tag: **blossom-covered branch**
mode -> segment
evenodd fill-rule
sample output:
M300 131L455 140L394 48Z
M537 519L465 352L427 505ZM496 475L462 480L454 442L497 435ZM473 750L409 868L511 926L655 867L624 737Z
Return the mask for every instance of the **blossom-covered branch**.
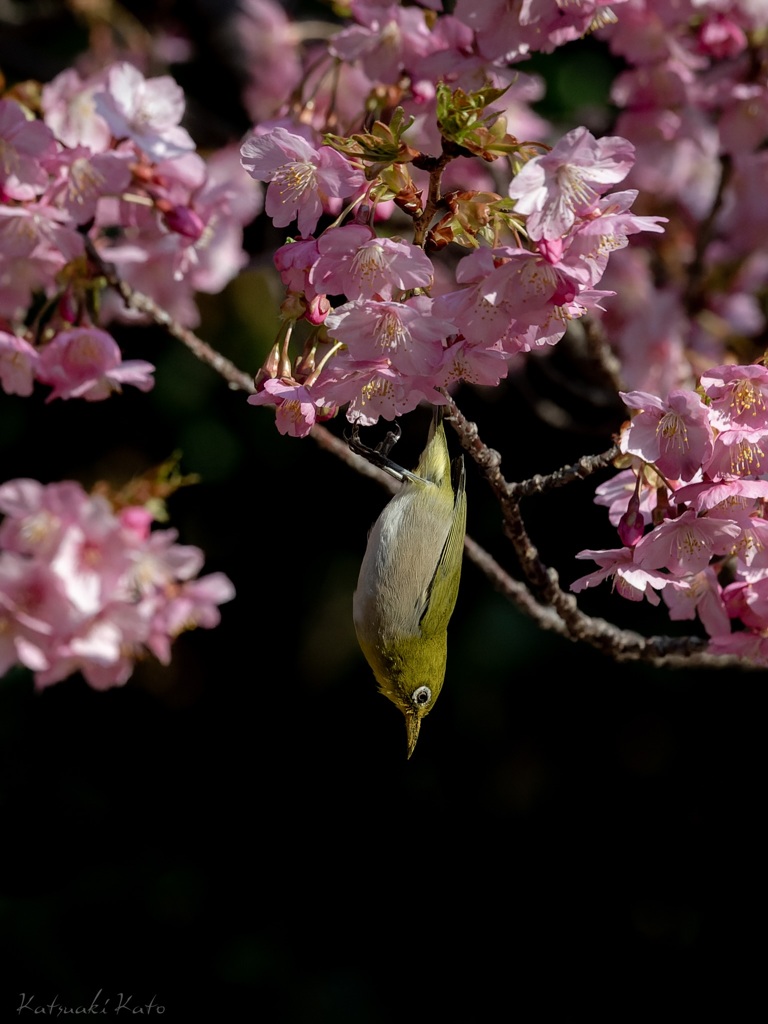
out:
M467 549L502 592L544 626L622 658L716 665L733 658L768 665L768 618L765 513L768 490L765 347L768 282L768 215L760 199L768 182L768 14L749 0L670 5L658 0L544 0L534 5L458 2L449 15L435 2L412 5L352 0L347 24L295 32L281 11L263 0L257 13L246 3L240 16L245 48L253 44L252 19L274 40L277 63L262 40L243 99L254 121L245 138L202 157L184 124L184 94L170 76L149 77L122 57L88 73L69 70L37 89L21 84L0 97L0 382L6 392L29 397L42 384L47 400L103 400L127 386L151 390L155 367L142 359L125 360L109 326L116 321L160 324L255 406L272 406L280 433L310 437L359 466L322 424L340 413L359 427L405 415L422 403L447 406L460 437L494 492L524 580L513 580L471 540ZM529 359L579 334L605 388L622 396L628 417L611 450L517 484L502 477L501 455L488 449L451 397L458 387L495 386ZM580 480L611 464L620 472L595 492L619 532L619 548L573 552L599 567L570 584L575 594L609 579L619 596L656 605L673 619L699 620L702 636L644 638L584 615L528 536L521 501ZM196 291L217 292L247 264L242 230L258 213L283 235L272 262L285 291L270 353L253 377L197 336ZM547 55L588 32L596 33L622 68L611 86L614 124L552 127L532 107L544 84L525 64L532 53ZM54 647L31 635L46 619L7 597L16 657L52 680L84 622L71 620ZM162 643L130 633L121 644L161 649ZM32 556L9 547L2 557ZM112 663L113 683L125 675Z

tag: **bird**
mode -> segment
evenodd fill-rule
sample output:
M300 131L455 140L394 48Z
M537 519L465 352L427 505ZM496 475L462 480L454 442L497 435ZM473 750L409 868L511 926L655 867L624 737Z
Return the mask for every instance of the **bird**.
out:
M357 428L347 440L353 450L401 481L400 489L387 504L370 530L353 600L353 620L359 645L374 675L380 692L399 708L405 718L408 760L413 755L423 719L432 710L443 686L447 659L447 628L458 596L466 525L465 469L462 455L451 462L444 429L442 407L435 406L424 450L413 472L403 469L387 457L399 433L399 427L375 450L362 445Z

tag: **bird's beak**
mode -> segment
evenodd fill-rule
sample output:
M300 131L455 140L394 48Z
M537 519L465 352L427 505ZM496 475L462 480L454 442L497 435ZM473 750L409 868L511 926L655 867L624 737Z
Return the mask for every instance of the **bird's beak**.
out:
M409 760L414 751L418 739L420 728L420 723L421 719L415 714L406 714L405 717L407 737L407 757Z

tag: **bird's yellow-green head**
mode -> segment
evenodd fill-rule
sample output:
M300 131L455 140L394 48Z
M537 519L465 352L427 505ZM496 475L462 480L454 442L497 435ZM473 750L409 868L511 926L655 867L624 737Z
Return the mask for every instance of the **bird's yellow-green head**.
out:
M447 630L440 636L403 638L400 642L394 641L386 651L376 651L368 658L379 686L379 691L397 706L404 716L407 736L407 755L409 759L413 753L419 734L421 722L432 709L442 688L445 674L447 655Z
M406 722L408 757L414 752L422 719L431 711L442 687L447 659L447 626L457 598L461 569L466 516L463 461L459 458L451 465L442 420L436 413L424 451L413 473L395 467L403 484L372 527L354 598L354 622L361 648L373 671L381 690L403 713Z

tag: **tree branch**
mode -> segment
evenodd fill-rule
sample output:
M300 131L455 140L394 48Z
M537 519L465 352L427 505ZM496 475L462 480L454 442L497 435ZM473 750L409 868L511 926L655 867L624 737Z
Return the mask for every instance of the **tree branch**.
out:
M658 666L722 668L726 666L744 666L744 662L736 656L713 655L706 651L707 641L698 637L644 636L633 631L623 630L602 619L590 617L581 611L574 596L561 590L557 572L545 564L527 532L519 505L519 497L583 479L591 473L609 464L619 451L614 447L602 455L587 457L546 477L537 476L521 484L507 482L501 472L501 457L495 450L487 448L479 436L477 425L467 420L448 395L449 418L463 447L473 458L496 496L502 510L504 532L511 541L522 570L534 593L524 608L543 628L553 630L574 640L584 642L619 661L642 660ZM516 598L518 586L508 587L496 562L492 568L483 561L481 567L496 586L521 608Z
M188 347L195 357L208 365L229 383L230 387L235 390L242 390L252 394L256 392L253 377L241 370L233 363L201 339L191 330L178 323L167 311L158 306L153 299L134 289L120 277L114 266L103 259L96 249L91 239L85 235L85 242L88 255L98 272L120 295L128 308L146 315L156 324L162 327Z
M738 658L706 653L707 640L697 637L644 636L587 615L579 609L575 598L561 589L556 571L545 564L527 533L518 499L584 479L610 464L619 451L615 446L600 455L585 457L546 476L538 475L526 481L510 484L501 473L501 454L483 444L476 424L466 419L448 395L449 418L464 449L471 455L501 505L504 532L511 541L528 585L514 578L469 535L465 541L465 553L505 598L542 628L573 640L586 643L618 661L645 661L657 666L721 668L728 666L751 667ZM255 394L254 379L188 329L177 323L169 313L122 280L113 266L104 261L87 238L88 255L101 275L120 294L127 307L144 314L187 346L191 352L226 380L232 388ZM316 443L361 475L374 479L393 494L399 486L390 476L351 451L347 444L318 423L310 431Z

